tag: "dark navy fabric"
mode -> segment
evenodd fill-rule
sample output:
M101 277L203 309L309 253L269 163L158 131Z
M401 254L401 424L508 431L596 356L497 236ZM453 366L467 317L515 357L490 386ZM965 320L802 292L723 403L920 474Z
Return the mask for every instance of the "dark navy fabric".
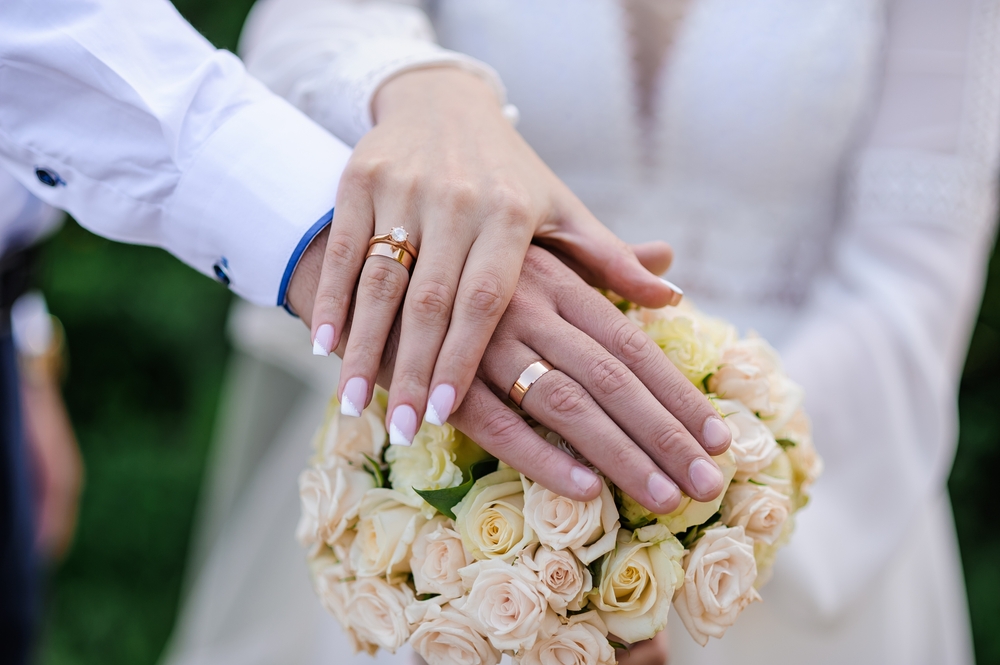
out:
M40 596L38 564L34 550L33 507L30 466L22 427L16 359L11 336L6 330L0 329L0 435L0 662L12 665L24 665L29 663L39 612Z

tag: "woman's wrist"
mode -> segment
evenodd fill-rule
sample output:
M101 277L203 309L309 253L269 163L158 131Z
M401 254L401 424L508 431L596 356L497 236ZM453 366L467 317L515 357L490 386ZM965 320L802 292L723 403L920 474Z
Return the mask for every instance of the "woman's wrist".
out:
M493 113L502 118L502 107L493 88L477 74L452 66L437 66L406 71L386 81L375 94L372 101L373 118L376 124L401 113L408 115L427 109L439 110L446 105L460 112Z

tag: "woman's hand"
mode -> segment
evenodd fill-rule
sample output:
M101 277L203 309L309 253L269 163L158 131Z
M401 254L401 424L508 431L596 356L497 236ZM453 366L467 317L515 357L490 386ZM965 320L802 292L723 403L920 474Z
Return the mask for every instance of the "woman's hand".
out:
M506 395L522 371L533 362L543 358L557 368L539 378L525 395L521 407L535 419L563 436L577 451L638 502L656 513L671 513L680 502L679 488L698 501L710 501L722 491L723 476L709 456L722 453L730 443L730 431L704 396L671 363L651 339L573 271L544 249L530 246L515 292L490 342L469 392L449 421L491 453L554 492L579 500L591 500L601 491L597 476L584 464L543 439L496 395ZM309 323L321 249L308 249L290 286L289 297L292 305ZM398 320L391 330L378 378L383 386L395 380L394 355L400 327ZM636 248L645 263L659 268L670 261L661 243ZM351 328L337 353L346 352L356 333Z
M341 180L312 315L314 350L325 354L342 344L349 311L357 286L351 336L346 346L339 393L345 414L356 415L369 403L389 333L402 303L402 323L388 405L387 427L395 444L409 444L422 418L441 425L463 401L488 343L515 289L527 248L535 237L584 270L595 283L612 289L630 300L650 306L663 306L678 296L670 286L642 267L627 246L597 221L533 151L503 116L494 91L476 76L452 67L411 71L389 81L379 90L372 106L377 126L359 142ZM380 255L365 260L370 238L403 226L419 253L411 276L400 263Z

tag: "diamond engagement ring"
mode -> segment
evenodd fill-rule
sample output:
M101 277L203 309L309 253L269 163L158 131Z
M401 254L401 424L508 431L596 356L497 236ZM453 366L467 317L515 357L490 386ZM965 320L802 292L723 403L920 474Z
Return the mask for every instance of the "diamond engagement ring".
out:
M401 225L391 229L389 233L375 236L369 241L369 249L365 259L374 256L382 256L398 261L407 271L411 270L417 256L417 249L408 239L408 233Z

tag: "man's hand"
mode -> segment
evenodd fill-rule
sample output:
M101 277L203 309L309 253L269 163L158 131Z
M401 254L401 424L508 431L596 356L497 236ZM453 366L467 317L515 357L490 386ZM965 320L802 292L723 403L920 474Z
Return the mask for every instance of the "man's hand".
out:
M538 379L522 401L522 408L539 422L562 435L575 449L634 499L655 513L670 513L682 499L678 487L698 501L710 501L722 491L723 476L709 456L723 452L730 443L729 431L707 399L675 368L651 339L563 263L541 248L532 245L527 254L517 288L487 348L477 376L465 400L449 421L494 455L558 494L580 500L591 500L601 491L597 477L584 465L542 439L496 395L506 395L521 372L532 363L543 358L557 368ZM303 257L290 285L289 302L308 326L326 238L318 237ZM390 385L399 326L398 319L383 355L379 383ZM636 253L648 265L662 265L670 256L653 244ZM346 344L345 335L337 352L341 354Z

